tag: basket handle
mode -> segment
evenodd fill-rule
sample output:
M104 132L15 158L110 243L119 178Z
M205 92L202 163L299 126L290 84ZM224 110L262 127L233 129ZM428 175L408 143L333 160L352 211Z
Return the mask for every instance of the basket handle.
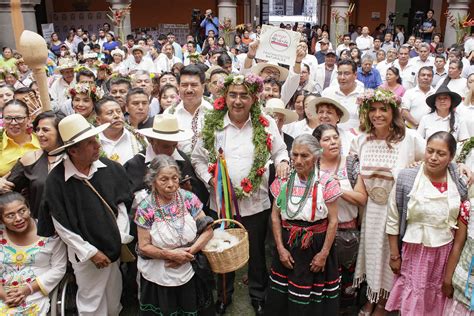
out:
M230 222L237 225L238 226L246 231L248 231L245 228L240 222L236 221L237 220L222 218L224 219L219 219L214 221L212 224L213 225L215 225L225 221Z

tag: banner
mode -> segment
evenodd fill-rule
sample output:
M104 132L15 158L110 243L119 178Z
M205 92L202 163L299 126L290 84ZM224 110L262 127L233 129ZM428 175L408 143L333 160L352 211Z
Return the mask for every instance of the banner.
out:
M42 34L44 39L48 42L52 41L51 40L51 35L55 32L54 29L54 25L53 23L50 23L46 24L41 24Z

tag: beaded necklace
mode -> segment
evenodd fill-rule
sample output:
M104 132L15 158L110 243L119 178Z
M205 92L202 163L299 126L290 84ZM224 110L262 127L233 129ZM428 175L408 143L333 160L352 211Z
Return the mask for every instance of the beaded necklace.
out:
M295 218L301 212L303 208L306 204L307 198L308 198L310 189L313 188L312 193L312 209L311 220L314 220L316 211L317 193L318 186L319 182L319 167L318 170L318 175L316 179L314 179L315 174L314 169L311 173L306 184L305 190L302 196L298 202L293 202L291 199L294 187L294 184L296 175L296 171L292 172L286 188L286 212L287 216L291 219ZM295 205L299 205L295 213L290 211L288 203ZM313 178L315 183L313 185Z
M185 223L185 209L181 194L177 191L175 194L174 200L167 204L176 204L177 210L176 215L172 214L171 209L168 215L169 215L170 219L167 218L167 215L164 209L161 205L158 196L155 192L155 201L159 212L162 218L166 225L168 232L172 235L172 229L175 230L178 235L179 240L180 244L182 243ZM174 220L182 214L180 221Z

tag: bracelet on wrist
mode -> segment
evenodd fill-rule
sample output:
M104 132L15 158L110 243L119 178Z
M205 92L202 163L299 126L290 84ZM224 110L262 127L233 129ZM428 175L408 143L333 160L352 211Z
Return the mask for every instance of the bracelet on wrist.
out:
M295 64L301 64L303 62L299 61L301 62L296 61Z

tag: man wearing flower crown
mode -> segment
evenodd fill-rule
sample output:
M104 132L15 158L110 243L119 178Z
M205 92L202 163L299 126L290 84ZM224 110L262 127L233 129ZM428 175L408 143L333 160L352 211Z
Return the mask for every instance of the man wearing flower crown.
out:
M238 217L249 233L250 255L248 272L249 282L249 293L257 315L263 314L263 301L268 278L265 262L265 241L271 204L268 195L268 166L271 160L275 162L277 176L285 178L289 172L288 154L285 144L274 121L262 113L258 95L263 91L263 80L258 76L250 74L246 75L231 75L226 78L223 86L224 92L222 97L215 100L214 109L206 114L202 131L202 137L198 141L192 154L192 163L199 178L209 185L211 196L211 208L221 217ZM234 273L219 276L216 310L217 314L223 314L232 300ZM222 192L230 198L231 210L222 207L221 196L214 192ZM224 173L230 178L230 187L223 183L218 176Z

